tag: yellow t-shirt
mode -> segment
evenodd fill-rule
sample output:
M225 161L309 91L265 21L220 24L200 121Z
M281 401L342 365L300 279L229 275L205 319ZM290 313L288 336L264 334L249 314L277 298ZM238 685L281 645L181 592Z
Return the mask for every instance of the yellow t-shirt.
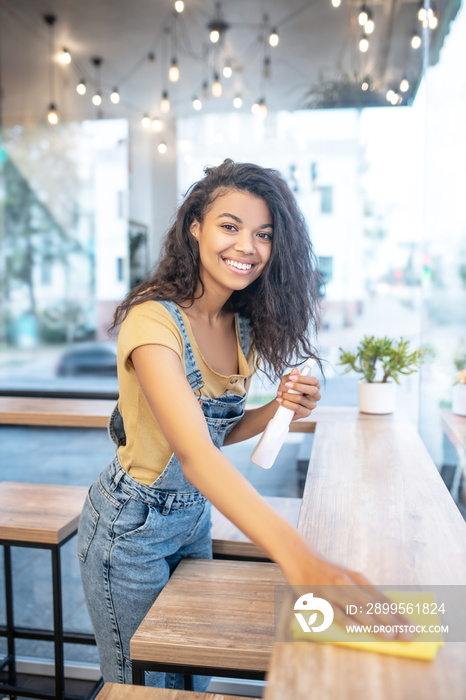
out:
M117 360L119 389L119 409L122 416L126 435L126 445L118 448L119 458L124 469L134 478L147 485L151 484L161 475L171 456L172 451L156 420L139 384L130 356L135 348L148 344L162 345L172 349L179 356L185 370L183 337L169 311L161 304L155 301L147 301L133 307L123 322L119 331ZM195 393L208 398L217 398L227 393L233 393L241 396L245 394L246 380L255 372L254 352L250 349L246 359L240 345L236 318L236 330L239 366L237 375L223 376L212 370L201 355L193 334L189 320L182 309L178 307L181 313L198 368L201 372L204 386Z

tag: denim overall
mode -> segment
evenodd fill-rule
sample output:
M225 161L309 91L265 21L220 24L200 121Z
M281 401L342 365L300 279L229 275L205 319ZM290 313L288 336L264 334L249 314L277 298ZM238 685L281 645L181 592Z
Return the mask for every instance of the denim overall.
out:
M134 479L122 468L117 451L110 465L90 488L80 520L78 532L78 552L86 601L95 633L104 682L131 683L130 640L176 566L183 557L212 558L210 503L184 476L180 462L173 453L161 475L149 487ZM217 447L221 447L226 436L243 415L246 396L227 394L217 399L202 397L201 404L212 440ZM173 317L184 339L186 374L192 389L198 393L203 385L202 375L197 367L180 311L173 302L161 301ZM146 672L146 684L155 687L183 688L183 676L174 673ZM109 434L117 446L126 443L123 422L117 406L110 419ZM238 333L243 354L247 355L250 342L250 328L247 320L238 316ZM202 676L193 676L193 690L206 691L210 679Z

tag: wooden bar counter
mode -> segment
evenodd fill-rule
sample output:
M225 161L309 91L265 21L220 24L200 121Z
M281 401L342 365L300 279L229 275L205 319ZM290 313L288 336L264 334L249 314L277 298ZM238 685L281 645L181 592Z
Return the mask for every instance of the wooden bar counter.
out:
M453 501L417 432L401 412L385 416L369 416L350 409L334 409L320 409L313 414L316 420L315 435L298 527L302 534L326 557L364 574L376 585L466 585L466 525ZM466 643L448 642L440 649L434 661L411 660L329 645L309 642L275 643L264 700L413 700L463 700L466 696Z

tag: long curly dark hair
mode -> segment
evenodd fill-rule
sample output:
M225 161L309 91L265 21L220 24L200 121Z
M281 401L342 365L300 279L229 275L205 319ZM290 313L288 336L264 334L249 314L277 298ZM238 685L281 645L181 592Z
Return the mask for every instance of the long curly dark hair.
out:
M274 380L281 376L283 369L313 356L321 364L311 343L311 333L317 331L319 320L319 288L321 279L306 223L288 186L277 171L248 163L236 163L227 158L219 167L205 167L205 176L189 189L177 213L176 219L165 238L161 257L151 277L131 290L115 313L112 329L120 324L133 306L149 300L171 300L177 303L194 302L196 291L200 286L202 296L204 288L200 277L198 244L196 238L189 234L191 224L196 220L201 224L208 209L218 197L232 190L248 193L265 201L272 216L273 232L271 256L260 277L243 290L233 292L224 307L225 311L237 312L250 320L253 346L262 361L262 368L267 376Z

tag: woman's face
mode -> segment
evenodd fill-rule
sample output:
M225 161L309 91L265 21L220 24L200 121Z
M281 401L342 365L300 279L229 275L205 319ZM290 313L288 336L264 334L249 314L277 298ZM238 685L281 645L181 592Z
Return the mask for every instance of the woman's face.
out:
M197 238L199 246L201 279L206 287L216 289L221 293L244 289L261 275L271 255L273 231L272 218L268 207L264 200L245 192L232 190L217 198L206 213L203 222L194 221L190 228L190 233Z

